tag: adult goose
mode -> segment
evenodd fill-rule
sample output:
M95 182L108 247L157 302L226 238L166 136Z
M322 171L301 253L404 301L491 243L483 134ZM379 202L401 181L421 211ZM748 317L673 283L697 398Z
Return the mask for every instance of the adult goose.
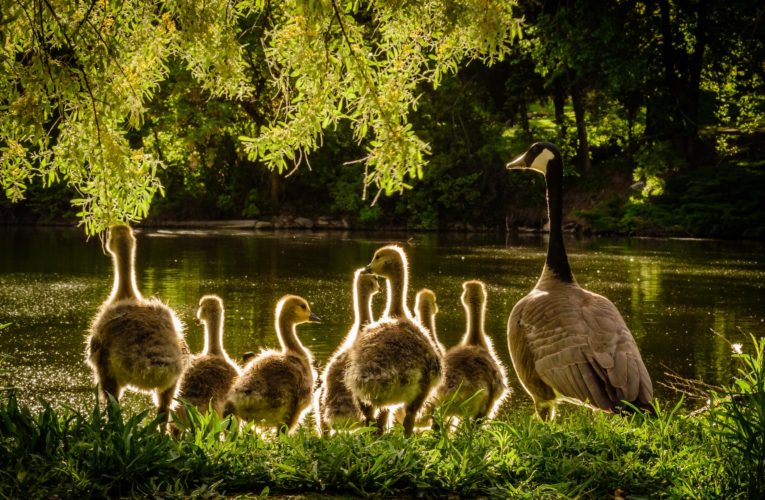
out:
M412 316L407 305L408 271L405 253L399 246L389 245L376 251L371 263L367 267L367 271L386 278L388 298L387 306L380 320L365 327L349 350L349 362L345 378L346 384L358 401L366 416L367 424L371 425L374 410L380 410L383 415L389 407L403 405L405 409L404 434L408 436L412 435L416 416L429 395L441 378L441 357L428 332Z
M538 415L543 419L554 419L557 401L565 400L609 411L619 410L623 400L649 410L652 397L652 383L635 341L618 310L610 300L580 287L572 274L564 246L562 230L562 200L563 164L560 152L554 144L542 142L533 144L528 151L507 165L507 169L531 169L544 174L546 181L550 232L546 262L535 288L514 306L508 321L508 344L515 371L525 390L531 395Z
M176 392L177 383L188 364L189 352L184 337L183 328L174 311L155 298L145 299L137 288L135 273L135 256L136 242L132 229L125 225L114 225L107 230L106 248L113 260L114 280L111 294L101 306L92 323L86 345L86 358L98 382L101 399L106 401L110 395L118 401L125 388L154 393L154 400L164 425L168 421L170 407Z

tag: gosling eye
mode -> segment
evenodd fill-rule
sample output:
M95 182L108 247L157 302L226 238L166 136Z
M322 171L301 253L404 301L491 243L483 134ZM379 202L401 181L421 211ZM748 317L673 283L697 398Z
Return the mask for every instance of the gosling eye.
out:
M300 305L301 309L306 310L307 308L305 304L302 304Z
M373 260L379 260L380 256L381 255L375 255Z

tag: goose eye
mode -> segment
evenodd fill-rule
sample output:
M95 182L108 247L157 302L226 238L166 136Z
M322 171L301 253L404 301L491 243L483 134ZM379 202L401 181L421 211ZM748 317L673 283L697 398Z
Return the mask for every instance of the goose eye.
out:
M301 309L305 310L307 309L306 306L307 305L301 304Z

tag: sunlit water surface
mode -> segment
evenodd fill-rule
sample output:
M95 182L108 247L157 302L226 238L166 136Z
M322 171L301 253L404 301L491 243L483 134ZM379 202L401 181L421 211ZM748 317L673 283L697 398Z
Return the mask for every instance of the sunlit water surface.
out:
M487 329L502 359L510 366L506 340L506 322L513 305L534 286L544 261L546 238L539 235L508 238L498 235L375 235L307 232L267 234L224 231L138 231L137 280L145 296L157 296L173 307L186 325L188 343L194 352L203 348L203 333L194 316L200 296L212 293L222 296L226 309L224 345L233 359L245 352L278 345L273 327L273 308L279 297L290 292L307 298L323 323L299 326L298 333L321 367L352 324L351 280L354 269L367 264L376 248L391 241L403 244L411 260L410 305L418 288L427 287L436 292L440 311L437 317L437 332L447 347L456 343L464 330L464 311L459 301L462 281L480 278L488 287ZM748 333L765 336L765 249L762 243L686 240L573 238L566 240L572 267L580 285L610 298L620 310L637 341L659 398L676 401L678 394L663 386L667 371L713 383L727 383L735 369L729 342L740 342L749 347ZM81 409L92 407L95 384L83 357L84 341L92 317L112 285L112 267L97 238L87 241L81 232L72 229L0 228L0 323L12 324L0 333L0 386L15 386L22 400L38 408L40 400ZM513 396L504 409L511 411L515 405L528 412L529 401L510 368ZM134 410L151 404L147 396L128 393L123 402ZM375 310L382 310L384 294L376 296Z

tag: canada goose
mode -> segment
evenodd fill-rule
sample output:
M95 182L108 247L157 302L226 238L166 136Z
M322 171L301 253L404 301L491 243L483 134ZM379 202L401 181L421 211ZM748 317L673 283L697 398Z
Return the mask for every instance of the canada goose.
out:
M558 147L550 143L536 143L525 153L507 165L508 169L535 169L546 177L550 232L546 262L536 287L513 307L508 324L508 344L514 367L523 386L533 399L537 413L542 419L554 419L557 400L563 399L613 412L623 399L647 410L652 399L652 384L634 339L614 304L605 297L582 289L573 277L564 246L562 230L562 197L563 163Z
M308 322L317 322L321 320L311 311L306 299L292 295L286 295L279 300L276 309L275 329L282 350L264 350L247 364L229 392L224 412L226 414L234 413L241 418L252 421L258 426L273 427L282 430L285 425L288 431L293 431L311 404L316 373L312 365L312 355L302 344L296 335L296 325Z
M438 340L436 329L435 317L439 310L437 305L435 293L428 289L421 289L417 294L415 300L415 312L417 321L429 332L431 339L442 357L446 353L445 348L442 343Z
M486 292L484 284L480 281L468 281L463 283L463 293L461 299L466 315L466 331L460 343L447 351L444 360L444 377L435 392L434 404L442 404L448 402L450 406L445 410L445 416L455 416L478 419L492 417L507 393L507 384L504 369L493 349L491 341L484 331L486 304Z
M380 291L380 287L376 277L370 274L362 274L363 269L359 269L354 273L353 300L355 320L353 325L347 334L343 343L335 352L330 359L321 376L321 387L318 392L318 406L314 408L319 431L325 433L332 427L345 428L362 421L364 417L355 399L345 384L345 374L349 358L348 349L355 339L360 329L372 322L372 297Z
M369 425L375 409L383 410L388 407L403 404L405 408L404 431L406 436L411 435L417 413L432 390L441 379L441 358L429 335L419 323L413 319L407 306L408 272L405 254L399 246L391 245L377 250L372 261L367 267L366 271L387 278L388 301L382 319L363 328L349 350L349 361L345 379L346 384L359 402Z
M154 401L165 424L169 416L168 412L176 391L177 383L188 362L188 351L181 323L173 311L157 299L144 299L137 288L134 267L136 241L131 228L125 225L110 226L107 234L106 247L112 257L114 268L114 281L111 294L101 306L92 323L86 345L86 358L93 371L100 389L101 398L106 401L110 395L118 401L126 387L142 391L154 391Z
M228 356L224 349L222 339L223 333L224 311L222 299L215 295L206 295L200 299L197 318L204 323L205 331L205 345L201 354L193 359L190 366L184 374L181 381L178 397L186 399L198 408L200 412L205 413L210 406L219 414L222 414L227 395L239 373L239 368Z

